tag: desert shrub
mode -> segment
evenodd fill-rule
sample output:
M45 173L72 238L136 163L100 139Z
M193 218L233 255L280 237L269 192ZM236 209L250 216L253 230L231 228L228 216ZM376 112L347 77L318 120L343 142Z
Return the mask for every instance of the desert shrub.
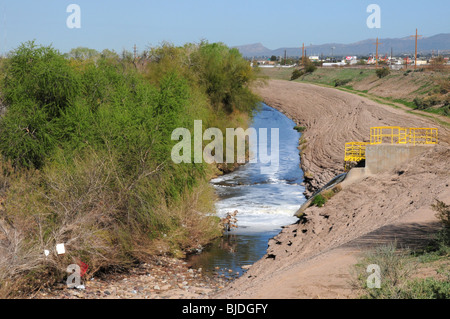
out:
M294 127L294 130L298 131L299 133L303 133L306 129L307 128L299 125L298 125Z
M343 86L351 82L353 80L349 79L335 79L334 84L335 82L334 86L336 87Z
M444 95L450 92L450 77L444 77L437 80L438 89L440 94L444 94Z
M316 71L317 70L317 66L313 63L310 63L306 65L304 71L305 69L305 73L312 73Z
M384 246L380 246L366 253L360 262L356 266L356 281L353 282L354 288L362 290L364 293L363 298L376 299L396 299L400 298L405 288L413 273L416 271L417 265L410 257L410 252L405 249L399 249L396 242ZM370 289L367 285L367 279L369 275L366 270L368 265L375 265L380 266L381 288L377 289Z
M291 77L291 81L295 80L299 78L305 74L304 71L302 71L297 69L295 70L294 70Z
M417 279L409 281L405 290L400 293L400 298L405 299L450 299L450 281L443 281L437 280L433 278L427 278L425 279Z
M433 210L436 211L436 216L441 222L444 226L445 227L450 229L450 205L448 205L441 201L437 200L435 204L432 205Z
M416 109L422 110L425 109L429 107L430 106L426 104L423 98L420 98L416 97L413 101L414 105L415 103Z
M325 197L323 195L319 194L320 195L315 196L312 202L311 201L311 206L323 207L326 203L327 201Z
M448 299L450 296L450 273L446 264L450 251L450 247L449 206L439 200L431 206L437 213L437 217L442 223L443 227L428 244L426 248L415 251L407 249L399 249L396 243L391 243L387 245L379 247L366 253L362 260L355 267L356 272L353 287L362 291L362 298L377 299ZM439 277L433 278L418 279L411 277L416 273L419 263L435 262L445 261L441 269L437 270ZM367 284L368 274L366 270L367 265L379 265L381 272L381 289L368 289Z
M442 101L440 97L435 95L432 95L426 98L422 98L416 97L413 101L414 104L416 109L420 110L424 110L440 104Z
M422 110L427 109L434 106L439 104L440 102L439 98L435 96L431 96L424 99L420 98L416 98L413 102L415 104L416 108L417 109Z
M389 75L390 73L390 72L389 68L385 67L384 67L380 69L378 69L376 70L376 74L380 79L385 77Z
M431 69L435 71L440 71L444 69L446 62L445 58L443 56L439 56L434 58L430 61Z

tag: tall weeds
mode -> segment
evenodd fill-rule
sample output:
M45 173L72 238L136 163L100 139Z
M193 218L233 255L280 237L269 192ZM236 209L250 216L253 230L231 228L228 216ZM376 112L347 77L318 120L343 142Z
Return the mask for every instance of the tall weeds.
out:
M203 120L205 125L223 128L235 124L243 124L256 106L257 98L246 88L253 78L247 62L236 52L221 45L203 43L178 48L168 45L153 49L146 66L140 72L129 59L119 60L101 56L85 59L67 59L54 49L29 42L13 51L2 67L2 91L7 108L6 114L0 119L0 200L0 295L14 296L63 279L68 265L82 261L89 265L89 275L101 269L115 267L126 267L156 254L170 254L179 257L220 235L218 220L214 215L214 193L207 181L214 168L203 164L174 164L171 160L171 132L178 127L193 129L194 119ZM66 255L56 255L55 245L65 243ZM50 250L46 257L43 250ZM211 87L213 80L218 82Z

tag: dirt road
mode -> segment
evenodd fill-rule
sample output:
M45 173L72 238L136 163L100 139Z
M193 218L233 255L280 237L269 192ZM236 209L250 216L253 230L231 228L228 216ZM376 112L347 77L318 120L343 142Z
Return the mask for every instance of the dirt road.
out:
M354 141L368 141L371 126L439 127L440 145L410 161L387 172L366 178L345 188L328 202L323 208L314 207L306 209L306 218L297 224L286 227L277 237L270 241L267 255L252 266L246 274L218 294L216 298L346 298L356 296L349 283L351 268L356 262L360 253L371 246L396 240L411 245L422 244L437 227L436 220L430 206L437 199L450 203L450 163L449 130L437 124L430 118L420 117L392 107L376 103L363 97L333 89L306 84L272 80L267 86L256 88L267 104L282 111L288 116L307 128L303 136L306 141L306 148L302 152L302 168L311 179L307 182L310 193L343 171L344 143Z

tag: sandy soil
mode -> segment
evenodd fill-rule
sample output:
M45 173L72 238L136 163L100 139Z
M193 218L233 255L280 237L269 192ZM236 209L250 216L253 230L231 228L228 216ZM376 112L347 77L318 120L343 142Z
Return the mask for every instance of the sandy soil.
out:
M443 128L431 119L410 114L401 109L396 109L390 106L380 104L359 96L338 90L307 84L277 80L270 80L268 85L259 87L256 90L268 105L276 108L301 125L307 128L304 137L307 147L302 153L302 169L308 177L312 177L312 180L307 180L308 194L327 182L333 177L344 171L344 143L356 141L369 142L370 127L379 126L436 127L440 128L440 143L448 146L450 142L450 134L448 129Z
M426 72L412 72L405 76L403 75L405 70L400 71L392 71L391 74L396 76L391 76L387 78L379 79L377 77L373 76L368 77L356 83L352 83L353 88L357 90L367 90L372 94L377 96L398 98L402 99L411 100L416 96L418 92L422 91L424 86L427 89L433 85L435 85L434 80L441 78L448 77L448 73L444 73L436 72L432 73Z
M306 84L272 80L266 86L256 89L267 104L282 111L288 116L307 128L304 134L307 146L302 153L302 169L311 177L308 181L308 193L312 192L343 171L344 143L354 141L368 141L371 126L439 127L440 131L440 145L410 161L385 173L368 177L343 189L322 208L313 207L306 210L306 217L297 224L284 228L280 235L271 240L265 257L253 265L246 274L217 294L215 298L292 298L344 298L355 297L357 293L351 289L351 270L362 252L375 245L396 240L403 244L411 246L421 245L439 227L430 206L437 199L450 203L450 163L449 130L438 125L431 119L407 113L403 110L379 104L359 96L333 89Z

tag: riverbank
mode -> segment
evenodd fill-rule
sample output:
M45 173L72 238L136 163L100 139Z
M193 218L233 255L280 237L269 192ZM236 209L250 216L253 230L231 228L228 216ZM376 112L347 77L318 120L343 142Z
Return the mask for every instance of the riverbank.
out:
M313 207L307 209L305 217L297 224L288 226L270 242L266 256L252 266L246 274L217 294L215 298L352 298L356 293L349 284L351 268L356 262L362 252L375 245L395 240L403 241L412 245L422 245L435 230L437 221L431 207L436 199L446 202L450 202L450 191L448 180L450 150L448 129L439 125L431 118L418 117L403 110L380 104L366 98L338 90L307 84L276 80L270 80L267 85L255 89L267 104L281 111L306 129L303 134L301 166L307 177L306 182L309 194L343 171L344 143L354 141L368 141L371 126L439 127L440 131L440 145L409 162L388 172L367 178L344 189L330 200L323 208Z
M302 193L304 189L301 185L303 178L302 172L298 169L300 161L297 148L300 134L294 130L295 123L276 110L265 105L253 116L251 126L256 129L265 128L279 128L280 153L279 171L262 174L262 168L270 165L261 163L249 163L237 166L235 170L211 180L210 184L214 187L217 197L216 210L219 217L224 218L228 212L238 211L238 228L207 245L198 249L198 253L191 254L183 261L165 257L156 257L150 262L133 266L128 272L118 273L97 273L92 277L86 276L84 283L85 289L79 290L67 289L63 283L41 291L35 298L51 298L66 299L78 298L89 299L100 298L173 299L193 299L206 298L221 289L244 272L247 267L261 258L265 253L269 239L278 234L282 226L296 221L294 214L304 200ZM254 148L249 152L256 152ZM269 141L268 148L272 146Z
M234 278L234 274L220 276L209 273L200 268L190 268L188 263L180 259L160 256L122 272L99 273L83 282L81 289L68 289L66 285L62 283L41 290L27 297L35 299L202 299L214 294L227 285Z
M376 73L376 69L363 67L350 67L338 68L320 67L312 73L306 74L295 80L295 82L316 84L323 86L336 88L363 96L373 100L376 102L390 105L396 107L407 109L409 111L426 116L438 114L448 118L449 114L450 88L450 83L448 79L450 74L450 69L443 69L438 71L419 69L414 71L413 69L405 70L390 70L389 74L380 78ZM274 69L260 69L260 75L271 79L290 80L292 75L292 70Z
M449 145L448 127L444 127L431 117L424 118L408 113L401 109L397 109L387 105L381 104L363 97L334 89L308 84L276 80L269 80L269 85L256 87L256 92L263 97L265 103L277 109L300 125L306 128L301 141L301 166L305 175L305 182L307 187L306 196L310 195L321 186L328 182L332 178L344 172L344 143L354 141L369 142L370 127L381 126L434 127L441 128L440 135L441 144Z

